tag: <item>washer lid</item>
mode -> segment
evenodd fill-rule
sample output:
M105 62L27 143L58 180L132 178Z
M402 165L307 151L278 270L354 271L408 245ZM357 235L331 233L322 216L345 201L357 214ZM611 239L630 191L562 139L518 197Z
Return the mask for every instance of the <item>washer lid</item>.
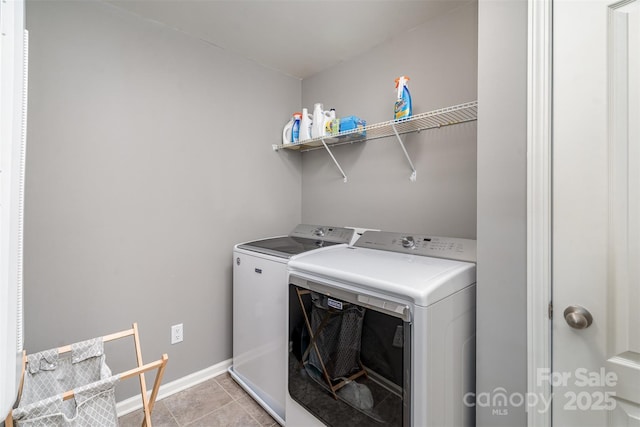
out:
M303 224L299 224L290 232L288 236L282 236L270 238L238 244L237 248L243 249L287 259L292 256L323 247L332 246L338 244L347 244L351 242L355 233L354 229L342 227Z
M444 259L365 248L340 246L342 247L328 248L296 256L289 261L288 268L289 272L320 282L324 279L336 285L344 284L350 288L368 289L384 294L397 297L420 306L428 306L476 282L476 267L474 263Z
M284 236L255 241L237 245L238 248L243 249L287 259L294 255L301 254L318 248L327 247L340 244L336 242L330 242L317 239L309 239L296 237Z

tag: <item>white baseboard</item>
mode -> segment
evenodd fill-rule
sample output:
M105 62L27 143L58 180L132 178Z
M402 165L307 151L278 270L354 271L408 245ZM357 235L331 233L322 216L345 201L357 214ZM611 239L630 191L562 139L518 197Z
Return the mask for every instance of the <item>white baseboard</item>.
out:
M229 359L212 366L160 386L157 401L196 385L200 383L224 373L232 364L232 359ZM142 408L142 403L141 394L132 397L116 403L116 410L119 417ZM149 395L152 391L148 391Z

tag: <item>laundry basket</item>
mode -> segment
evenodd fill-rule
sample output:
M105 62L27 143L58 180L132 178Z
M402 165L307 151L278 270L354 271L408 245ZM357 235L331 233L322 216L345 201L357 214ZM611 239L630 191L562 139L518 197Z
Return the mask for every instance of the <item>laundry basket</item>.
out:
M311 292L312 305L311 316L311 327L314 332L317 345L315 351L309 352L309 363L319 371L326 370L330 379L334 381L341 377L347 377L361 369L360 363L361 335L365 308L346 303L341 310L332 310L327 296L313 292Z
M154 362L143 364L137 325L135 322L131 329L58 348L24 356L23 361L23 374L18 406L11 411L5 420L6 427L106 427L118 425L115 397L115 386L118 381L133 377L139 377L144 415L142 426L151 427L151 415L157 396L168 358L166 354ZM103 343L130 336L134 339L137 367L113 376L106 362ZM150 396L148 396L144 372L158 369Z
M97 338L71 345L71 352L62 355L55 349L28 355L25 369L23 390L19 405L13 412L14 425L27 427L70 426L118 426L115 402L114 388L119 376L113 376L106 363L102 338ZM72 389L74 397L64 401L64 393Z
M331 299L324 295L305 289L296 287L296 292L310 341L301 358L301 363L312 376L316 373L323 376L326 388L331 392L334 399L338 399L337 391L350 382L362 376L367 377L367 372L360 360L361 334L365 309L343 301Z

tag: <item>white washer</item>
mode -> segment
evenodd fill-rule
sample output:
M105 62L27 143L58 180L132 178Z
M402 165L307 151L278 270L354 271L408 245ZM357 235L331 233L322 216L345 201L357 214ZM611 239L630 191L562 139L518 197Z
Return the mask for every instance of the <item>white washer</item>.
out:
M287 378L286 425L295 427L319 425L340 426L385 424L399 426L433 427L473 426L475 422L472 394L475 390L475 314L476 242L472 240L385 232L365 232L354 246L327 248L293 257L289 263L290 300L288 333L291 338ZM354 376L363 367L367 374L334 391L336 397L328 390L326 377L337 387L345 377ZM359 333L352 326L359 316L362 320ZM325 355L318 359L314 345ZM316 355L314 363L311 353Z
M287 236L281 236L235 245L233 253L233 365L228 369L231 375L279 424L284 424L285 414L285 366L283 362L287 354L286 322L287 288L287 275L286 266L291 256L325 247L352 243L355 234L353 229L337 227L300 224Z

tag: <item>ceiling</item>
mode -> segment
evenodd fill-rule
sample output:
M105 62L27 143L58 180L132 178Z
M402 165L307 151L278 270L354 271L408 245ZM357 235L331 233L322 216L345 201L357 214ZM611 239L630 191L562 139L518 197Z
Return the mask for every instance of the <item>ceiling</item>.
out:
M156 21L214 45L291 76L303 79L356 56L393 37L397 37L427 21L474 0L224 0L104 0L110 4L146 19Z

